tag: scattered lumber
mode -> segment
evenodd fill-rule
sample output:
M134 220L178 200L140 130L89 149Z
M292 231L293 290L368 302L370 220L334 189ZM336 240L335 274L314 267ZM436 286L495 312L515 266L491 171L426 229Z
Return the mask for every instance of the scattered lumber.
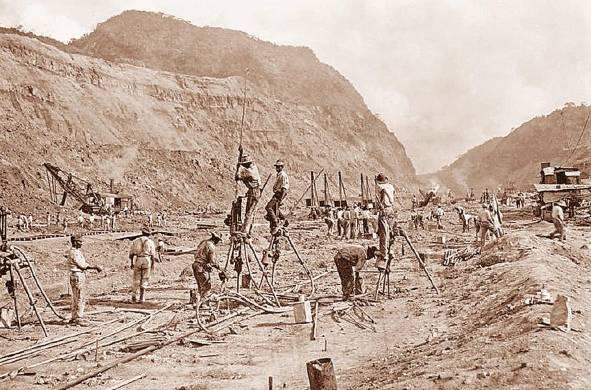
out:
M41 342L32 346L9 353L0 357L0 365L7 364L10 362L15 362L23 359L12 360L21 356L53 348L76 340L69 340L74 339L86 334L100 331L105 326L117 321L119 319L114 319L95 327L83 331L72 333L68 335Z
M469 260L480 253L480 249L472 246L468 246L460 250L454 249L449 249L445 251L444 250L443 263L444 266L454 266L460 262Z
M97 375L107 371L115 367L134 360L140 357L172 344L180 341L192 335L201 331L201 329L196 329L184 333L178 336L170 338L166 341L160 343L156 345L150 346L132 354L116 360L110 363L96 369L58 388L58 390L67 390ZM216 321L210 325L218 324L223 322L238 315L238 311Z
M107 390L116 390L121 388L136 381L145 377L146 376L146 372L142 374L138 375L127 380L121 382L113 386L108 388Z

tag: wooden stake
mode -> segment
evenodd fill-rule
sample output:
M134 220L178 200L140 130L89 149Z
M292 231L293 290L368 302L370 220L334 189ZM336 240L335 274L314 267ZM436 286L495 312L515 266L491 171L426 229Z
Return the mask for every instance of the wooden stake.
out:
M312 331L311 338L312 341L316 340L317 336L318 320L319 303L320 302L316 301L314 311L314 315Z

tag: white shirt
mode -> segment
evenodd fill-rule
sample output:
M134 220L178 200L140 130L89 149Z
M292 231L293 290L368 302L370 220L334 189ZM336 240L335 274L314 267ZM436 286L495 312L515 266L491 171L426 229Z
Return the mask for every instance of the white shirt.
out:
M559 205L554 205L552 209L552 217L553 219L557 219L564 220L564 213L562 207L558 206Z
M376 194L378 199L383 207L390 207L394 205L395 194L395 190L393 185L389 183L384 183L382 184L378 183L376 189Z

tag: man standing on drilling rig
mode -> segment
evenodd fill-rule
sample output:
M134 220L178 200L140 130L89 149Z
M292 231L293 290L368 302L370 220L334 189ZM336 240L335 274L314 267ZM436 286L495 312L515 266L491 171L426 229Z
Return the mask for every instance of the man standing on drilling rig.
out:
M287 173L284 170L284 162L281 160L276 160L275 167L277 174L275 183L273 187L273 196L266 206L267 215L266 218L270 223L271 234L276 235L280 230L279 219L283 217L279 209L289 190L289 181Z
M393 185L388 182L388 179L382 172L376 176L376 196L378 212L378 226L379 248L379 254L377 254L376 266L381 270L385 270L390 249L390 236L396 224L395 217L396 217L394 207L395 190Z
M141 303L145 302L145 290L149 282L150 274L154 267L156 256L156 246L154 242L150 237L152 234L152 229L147 226L142 229L142 235L134 240L131 246L129 254L130 264L133 271L132 290L132 302L137 302L138 290L139 292L139 302Z
M239 157L236 169L235 180L240 181L248 188L246 195L247 201L246 206L244 223L242 224L241 231L243 233L249 234L252 225L254 214L254 210L260 198L261 193L260 184L260 175L257 167L248 154L244 154L242 146L240 144L239 151Z
M89 326L88 321L83 318L86 298L86 278L85 271L94 269L99 272L103 272L100 266L90 266L87 262L81 251L82 239L80 234L75 234L71 236L71 242L72 246L65 255L68 261L68 266L70 273L71 301L71 323L83 326Z

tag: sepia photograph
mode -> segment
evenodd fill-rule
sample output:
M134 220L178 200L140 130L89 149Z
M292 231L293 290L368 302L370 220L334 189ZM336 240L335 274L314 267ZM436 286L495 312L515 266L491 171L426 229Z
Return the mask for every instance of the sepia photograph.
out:
M0 0L0 389L248 390L591 389L591 1L581 0Z

